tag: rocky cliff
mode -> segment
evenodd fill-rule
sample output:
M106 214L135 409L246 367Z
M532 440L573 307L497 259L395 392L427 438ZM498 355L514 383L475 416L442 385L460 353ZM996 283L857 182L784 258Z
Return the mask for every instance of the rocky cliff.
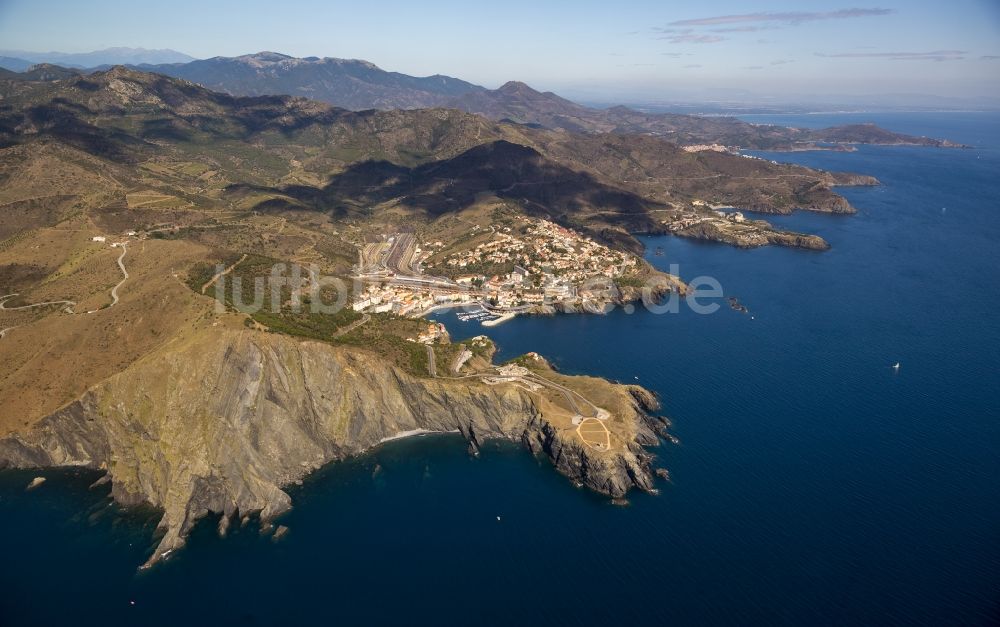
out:
M209 329L165 347L90 390L78 400L42 420L29 432L0 439L0 464L21 467L76 466L107 470L114 498L124 504L148 503L162 509L162 539L148 565L180 547L196 521L210 513L222 513L226 519L257 512L265 523L290 508L290 497L281 489L330 461L360 453L393 436L416 430L459 431L474 444L491 437L522 441L532 452L547 456L561 473L598 492L618 497L635 488L652 490L650 458L641 447L658 442L646 413L656 402L642 389L587 379L607 398L617 398L611 450L601 451L586 445L574 429L554 418L552 405L517 384L487 385L478 381L413 378L366 352L254 331Z

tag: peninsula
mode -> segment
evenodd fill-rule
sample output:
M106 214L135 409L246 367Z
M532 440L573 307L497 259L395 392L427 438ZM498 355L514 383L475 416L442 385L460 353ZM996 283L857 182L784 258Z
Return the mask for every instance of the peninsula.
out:
M651 447L665 434L666 420L651 417L657 401L642 388L556 373L538 354L494 364L494 348L486 337L455 345L441 328L417 317L433 307L473 300L494 313L588 311L686 289L680 278L656 272L641 257L637 233L667 233L748 247L774 244L821 249L828 245L818 236L782 231L746 212L853 211L834 186L878 183L870 177L823 172L715 150L689 150L660 136L544 128L443 108L353 112L296 96L232 96L159 74L118 67L103 71L6 74L0 78L0 159L4 180L0 198L0 339L5 365L0 392L0 465L28 468L67 466L101 470L117 502L160 507L163 536L150 565L182 546L194 523L211 513L223 515L221 532L236 519L258 514L266 527L292 504L284 489L325 463L357 455L401 434L458 430L474 449L490 437L518 441L576 483L612 497L654 488Z

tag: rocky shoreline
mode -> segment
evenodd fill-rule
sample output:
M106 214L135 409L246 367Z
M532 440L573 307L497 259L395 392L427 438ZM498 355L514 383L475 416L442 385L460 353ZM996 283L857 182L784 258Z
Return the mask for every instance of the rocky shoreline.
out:
M728 244L740 248L752 248L769 245L774 245L820 251L828 250L830 246L828 242L818 235L814 235L774 230L767 222L760 221L766 228L762 227L751 236L742 236L722 230L710 222L700 223L674 233L678 236L687 238Z
M30 431L0 439L0 468L82 467L106 471L115 501L125 505L149 504L164 511L159 526L163 538L145 566L153 565L182 546L195 523L210 513L223 515L224 521L257 514L265 527L293 505L284 489L327 463L363 453L395 434L414 430L459 431L474 448L492 437L520 442L533 453L548 458L556 469L574 482L617 499L634 489L653 491L654 473L646 446L656 445L663 426L650 416L658 405L652 394L640 388L587 379L618 399L618 412L624 420L615 435L621 444L606 452L586 446L573 429L562 428L549 405L519 386L412 377L367 352L250 330L228 330L190 337L142 360L85 393L81 398L40 421Z

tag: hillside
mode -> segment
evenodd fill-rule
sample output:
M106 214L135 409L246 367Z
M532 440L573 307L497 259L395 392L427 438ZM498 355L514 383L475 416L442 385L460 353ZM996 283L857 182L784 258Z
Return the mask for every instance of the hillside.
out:
M213 263L251 252L277 261L308 260L327 274L347 276L365 242L399 230L459 239L472 222L486 227L496 208L555 220L623 250L641 250L634 233L667 231L749 247L770 243L823 248L823 240L782 233L761 220L733 223L711 209L712 204L783 213L799 207L822 211L853 210L833 189L834 184L875 182L719 153L688 153L656 137L578 135L495 122L470 114L444 109L351 112L294 96L238 98L164 76L118 68L56 81L0 80L5 107L0 113L0 283L3 294L19 293L17 303L72 301L79 312L99 309L110 304L109 291L121 278L113 252L90 237L137 231L144 239L144 255L127 258L133 278L121 302L149 308L131 341L120 342L114 329L139 315L117 306L111 316L125 315L114 326L91 328L83 316L61 316L57 307L0 312L0 328L17 328L3 340L8 348L36 329L44 335L24 345L23 361L12 353L9 374L0 381L0 396L14 412L3 429L21 428L159 344L198 315L180 278L199 263ZM63 357L66 370L43 391L29 383L52 367L35 352L38 346ZM77 340L83 333L114 351L82 368L86 355Z
M829 174L716 152L686 152L655 136L572 134L497 122L451 110L409 110L350 112L306 99L284 96L234 97L163 76L118 68L110 71L53 82L6 81L2 89L10 109L0 115L0 142L12 145L49 138L121 164L138 164L150 159L196 161L214 174L193 203L203 204L213 197L221 199L230 184L274 186L301 183L320 188L350 165L370 160L384 160L406 168L454 157L478 145L502 139L533 148L541 156L575 172L587 172L590 184L625 190L652 202L690 208L691 200L770 212L787 212L796 207L849 212L850 207L829 188L838 181ZM636 213L605 199L601 208L616 213ZM611 196L583 191L590 201L576 200L581 205L593 205L593 199ZM148 167L139 170L145 178L151 175ZM548 181L550 189L565 176Z

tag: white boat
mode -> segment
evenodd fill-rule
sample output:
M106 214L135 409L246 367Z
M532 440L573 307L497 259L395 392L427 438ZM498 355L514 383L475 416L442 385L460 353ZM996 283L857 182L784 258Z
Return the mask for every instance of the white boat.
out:
M898 371L900 368L900 364L901 363L897 362L893 365L892 369Z

